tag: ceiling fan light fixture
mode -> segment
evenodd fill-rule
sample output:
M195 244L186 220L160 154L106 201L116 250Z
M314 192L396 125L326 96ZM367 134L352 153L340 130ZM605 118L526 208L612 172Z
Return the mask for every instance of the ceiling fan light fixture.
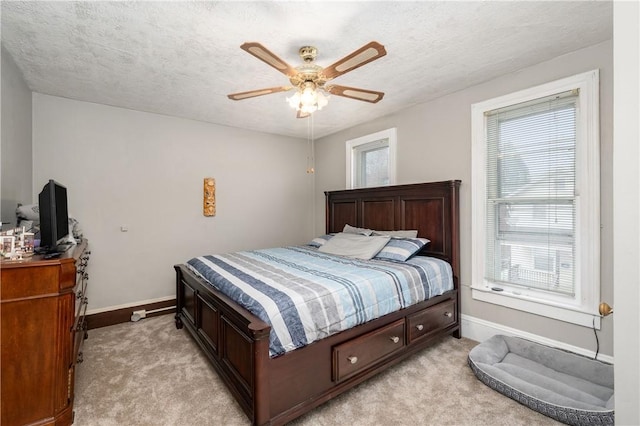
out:
M286 100L292 108L298 110L300 106L300 100L301 96L299 91L296 91L291 97L287 97Z
M310 85L307 85L302 91L300 97L301 104L306 105L304 106L312 105L316 103L317 103L317 97L316 93L315 88Z
M306 114L310 114L316 111L320 110L328 104L328 97L323 94L315 85L313 82L307 82L302 86L290 97L286 99L291 107Z
M318 109L316 105L305 105L301 104L300 107L300 111L305 114L310 114L314 112Z
M323 91L317 90L319 91L316 91L317 96L317 100L318 110L320 110L325 106L328 104L329 97L324 95L322 92Z

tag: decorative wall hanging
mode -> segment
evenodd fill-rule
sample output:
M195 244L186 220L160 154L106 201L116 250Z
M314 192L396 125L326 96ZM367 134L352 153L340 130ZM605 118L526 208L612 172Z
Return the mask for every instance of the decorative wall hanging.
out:
M216 212L215 197L215 178L204 178L203 195L203 215L206 217L215 216Z

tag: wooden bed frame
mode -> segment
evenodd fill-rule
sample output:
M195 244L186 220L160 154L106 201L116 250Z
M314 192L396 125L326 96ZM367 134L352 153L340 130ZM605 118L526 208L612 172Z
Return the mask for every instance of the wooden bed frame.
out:
M418 229L418 237L427 237L432 241L419 254L445 259L453 266L454 289L444 294L318 341L307 346L274 358L269 358L269 338L270 326L204 282L183 265L176 265L177 281L177 299L176 328L185 327L208 357L211 363L254 425L272 424L281 425L296 418L426 347L439 337L450 334L460 338L459 263L459 180L429 183L326 192L326 233L340 232L345 224L380 230Z

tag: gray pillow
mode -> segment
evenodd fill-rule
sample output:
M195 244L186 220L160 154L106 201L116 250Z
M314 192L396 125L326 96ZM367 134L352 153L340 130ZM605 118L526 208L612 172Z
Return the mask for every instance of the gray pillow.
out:
M318 251L325 253L339 255L361 259L368 260L374 257L389 241L391 237L375 236L367 236L355 234L343 233L338 233L330 239L324 244L318 248Z
M342 232L345 233L354 234L358 234L362 235L369 236L373 233L373 230L364 228L360 228L351 226L347 224L345 224L345 225Z
M389 236L393 238L417 238L418 230L409 230L387 231L378 231L374 230L372 235L381 236Z

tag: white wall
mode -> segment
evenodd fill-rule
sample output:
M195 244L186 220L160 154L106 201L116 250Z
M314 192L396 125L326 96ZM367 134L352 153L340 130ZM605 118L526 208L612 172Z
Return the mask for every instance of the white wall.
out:
M601 154L601 218L603 227L601 237L602 259L601 270L602 300L612 303L613 296L612 275L613 256L612 183L613 57L612 42L608 41L557 58L405 110L395 114L316 140L316 235L324 231L324 208L323 191L345 188L345 141L392 127L397 127L398 142L397 165L399 184L456 179L462 179L460 198L462 313L469 317L507 326L570 345L595 351L596 343L592 329L578 326L479 301L473 300L469 289L471 273L471 195L470 191L471 165L471 104L593 69L600 68ZM601 353L611 355L613 351L613 319L606 318L599 333Z
M32 147L31 143L32 133L31 123L32 119L32 95L13 59L3 46L1 52L1 148L0 152L1 162L1 200L0 215L2 222L10 222L15 225L15 211L18 203L27 204L31 202L32 182Z
M640 425L640 281L640 147L640 81L640 2L614 2L614 9L615 119L615 130L613 190L614 202L614 310L615 324L614 339L615 361L615 412L617 425Z
M312 234L311 200L312 177L306 173L306 148L305 141L193 121L33 93L33 193L37 194L50 177L67 186L70 215L79 219L92 251L89 272L89 309L93 311L155 299L175 296L173 265L198 255L305 242ZM217 213L216 217L203 217L203 177L215 177ZM128 227L128 232L121 232L120 226Z

